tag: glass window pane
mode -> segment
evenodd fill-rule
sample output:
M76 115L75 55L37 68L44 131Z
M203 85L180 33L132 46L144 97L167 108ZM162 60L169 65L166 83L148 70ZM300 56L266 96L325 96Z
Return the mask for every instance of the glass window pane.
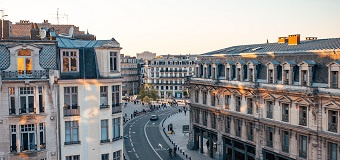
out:
M77 59L75 58L71 58L71 71L77 71Z
M69 71L69 59L67 58L63 58L63 71Z

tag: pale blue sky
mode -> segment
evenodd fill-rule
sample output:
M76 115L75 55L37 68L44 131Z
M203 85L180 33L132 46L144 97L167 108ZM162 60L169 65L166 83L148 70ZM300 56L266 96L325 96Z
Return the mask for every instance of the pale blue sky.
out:
M261 43L265 43L267 39L271 42L277 42L277 37L300 33L303 39L306 36L316 36L320 38L329 38L340 37L340 0L235 0L99 0L95 1L83 0L0 0L0 9L4 9L8 19L15 23L21 20L28 20L36 22L41 22L46 19L55 24L57 23L56 14L58 7L60 15L60 23L64 24L67 22L63 15L67 14L69 18L68 23L78 26L84 31L88 29L90 33L97 35L97 39L109 39L113 37L124 47L121 53L131 55L145 51L150 51L158 54L199 54L235 45Z

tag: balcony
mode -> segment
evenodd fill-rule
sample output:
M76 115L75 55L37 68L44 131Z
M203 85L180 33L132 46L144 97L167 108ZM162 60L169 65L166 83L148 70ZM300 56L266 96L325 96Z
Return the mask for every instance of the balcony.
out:
M10 152L17 152L17 146L15 145L11 146L10 147Z
M302 86L307 86L307 81L302 81Z
M121 137L123 136L119 136L114 138L113 137L112 142L117 141L123 138Z
M46 145L47 144L43 143L42 144L41 143L39 147L41 148L39 149L46 149Z
M269 83L273 83L274 81L273 82L273 77L270 77L269 79Z
M116 104L112 105L112 114L121 113L122 111L122 105L119 103L120 104Z
M273 147L273 141L269 140L267 140L267 146L269 147Z
M230 133L230 128L225 128L225 133L229 133L228 134Z
M203 125L206 126L207 126L207 120L203 120Z
M10 116L12 114L16 114L16 109L14 108L10 108L9 111Z
M328 123L328 131L337 133L337 128L338 124L336 123Z
M236 111L239 112L240 112L240 106L237 105L236 107Z
M6 80L6 79L10 80L17 79L47 79L49 78L49 74L48 70L20 70L18 71L2 71L2 79Z
M271 111L267 111L267 118L268 118L272 119L273 117L273 112Z
M247 136L249 141L253 141L253 135L249 134Z
M331 85L331 88L338 88L338 83L331 83L330 87Z
M109 108L110 105L105 104L107 105L103 104L99 106L101 110L102 109L106 109Z
M105 139L107 140L100 140L100 143L106 143L110 142L110 139Z
M288 153L289 153L289 146L287 145L282 145L282 151Z
M287 122L289 122L289 118L288 114L282 114L282 121Z
M195 123L199 124L199 118L195 118Z
M241 131L237 130L236 129L235 133L237 137L241 137Z
M36 108L30 107L28 109L26 108L20 108L19 110L19 114L23 114L32 113L36 113Z
M300 117L299 120L299 125L306 126L307 126L307 119L304 117Z
M80 108L78 105L75 109L75 107L69 108L64 108L64 117L71 116L80 116Z
M213 129L216 129L216 123L212 123L211 126Z
M24 146L26 145L22 146L20 146L20 150L21 152L24 151L33 150L37 150L37 145L35 144L27 144L29 145Z
M253 113L253 108L248 108L247 113L248 114L252 115Z
M289 80L287 79L286 78L283 82L283 84L288 85L289 84Z
M79 141L71 141L67 142L64 142L64 145L68 145L77 144L81 144L81 142Z
M253 82L253 76L250 76L249 78L249 82Z
M307 156L307 152L303 150L299 150L299 157L306 158Z

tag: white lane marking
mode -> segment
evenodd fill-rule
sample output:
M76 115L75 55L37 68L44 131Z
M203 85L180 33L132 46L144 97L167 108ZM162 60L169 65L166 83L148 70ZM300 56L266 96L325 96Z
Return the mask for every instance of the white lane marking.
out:
M136 152L135 154L137 158L138 160L139 158L139 157Z
M158 145L162 148L163 148L161 144Z
M146 125L151 121L149 120L148 120L144 127L144 133L148 142L150 146L156 154L160 159L161 160L163 160L161 157L155 150L151 144L151 142L150 142L148 137L146 133Z
M133 143L131 141L131 145L133 148Z
M132 139L130 137L130 141L132 144Z
M134 148L132 148L134 152L136 152Z

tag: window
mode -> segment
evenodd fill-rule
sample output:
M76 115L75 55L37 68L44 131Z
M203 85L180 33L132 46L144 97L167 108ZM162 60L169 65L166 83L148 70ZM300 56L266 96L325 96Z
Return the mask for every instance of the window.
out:
M78 121L65 121L65 145L72 144L78 144L80 143L79 138L79 128Z
M228 109L229 111L230 107L230 95L225 95L225 109Z
M306 126L307 126L307 107L305 106L300 106L299 109L299 125Z
M27 113L35 113L34 102L34 92L33 87L20 87L19 89L20 105L20 110L19 108L20 114Z
M273 117L273 102L271 101L267 101L267 118L268 118L272 119Z
M114 118L113 121L113 140L115 140L120 139L121 135L120 137L120 118Z
M282 106L282 121L287 122L289 122L289 104L287 104L283 103Z
M203 104L207 104L207 92L205 91L203 91Z
M37 147L36 144L35 124L27 124L25 125L20 125L21 139L21 143L20 149L21 151L30 150L36 150Z
M18 51L17 63L18 67L17 65L18 73L19 75L32 74L32 65L33 67L32 63L33 63L31 55L31 51L26 49L23 49Z
M337 133L338 125L338 112L336 111L330 111L332 110L328 111L328 131Z
M338 71L331 71L331 76L330 74L331 78L330 76L331 86L333 88L338 88Z
M282 151L288 153L289 153L289 132L287 131L282 131L281 139L282 143L281 141L282 145Z
M200 121L199 116L200 116L199 113L200 115L199 110L198 108L196 111L195 109L195 122L198 123L199 123L199 119Z
M114 152L113 153L113 160L120 160L121 158L121 150Z
M235 132L237 137L241 137L242 129L242 120L238 119L236 119L235 122Z
M199 103L199 90L195 90L195 102L198 103Z
M254 130L254 124L252 122L248 122L247 131L248 140L251 141L253 141L254 133L253 128Z
M283 84L287 84L288 86L289 82L289 76L290 78L289 74L289 70L284 70L283 73Z
M216 116L213 112L211 115L211 127L214 129L216 129Z
M110 52L110 70L111 72L116 71L118 71L118 61L117 52Z
M9 114L16 114L15 99L15 89L14 87L10 87L9 90Z
M240 112L241 102L241 97L237 96L236 97L236 111L239 112Z
M62 58L63 62L62 64L63 72L73 72L78 71L78 55L77 51L62 51Z
M302 78L301 76L302 84L303 85L305 85L303 86L307 85L307 71L306 70L302 70L302 74L301 72L302 76L301 74Z
M267 146L269 147L273 147L273 128L271 127L267 127Z
M78 105L78 96L77 91L78 93L77 87L64 87L64 116L78 116L80 115L80 111Z
M43 87L38 87L39 99L39 113L44 113L45 111L44 105L43 102Z
M16 125L10 125L10 152L17 152L16 139Z
M302 135L300 135L299 150L299 157L306 158L307 158L307 137Z
M247 114L253 114L253 102L252 98L248 98L247 101Z
M274 73L272 69L268 70L268 75L269 73L268 77L269 75L269 82L267 83L273 83L274 81Z
M328 143L328 160L337 160L338 154L337 148L337 144L329 142Z
M108 153L106 154L101 154L101 160L109 160L109 154Z
M225 131L226 133L230 133L231 123L230 125L231 121L231 117L229 116L228 115L225 119Z
M215 98L216 94L211 92L211 106L215 106L216 104Z
M207 111L203 111L203 125L206 126L207 126L207 118L208 114Z
M66 156L66 160L80 160L80 155L74 155L72 156Z
M118 85L114 85L116 86L112 86L112 106L115 107L120 105L120 94L119 90L120 92L120 86Z
M108 120L101 120L101 141L99 142L103 143L108 142L110 141L108 135Z
M106 86L100 86L100 108L108 108L108 87Z
M46 148L45 135L45 123L39 123L39 130L40 142L39 140L40 144L40 149L45 149Z

